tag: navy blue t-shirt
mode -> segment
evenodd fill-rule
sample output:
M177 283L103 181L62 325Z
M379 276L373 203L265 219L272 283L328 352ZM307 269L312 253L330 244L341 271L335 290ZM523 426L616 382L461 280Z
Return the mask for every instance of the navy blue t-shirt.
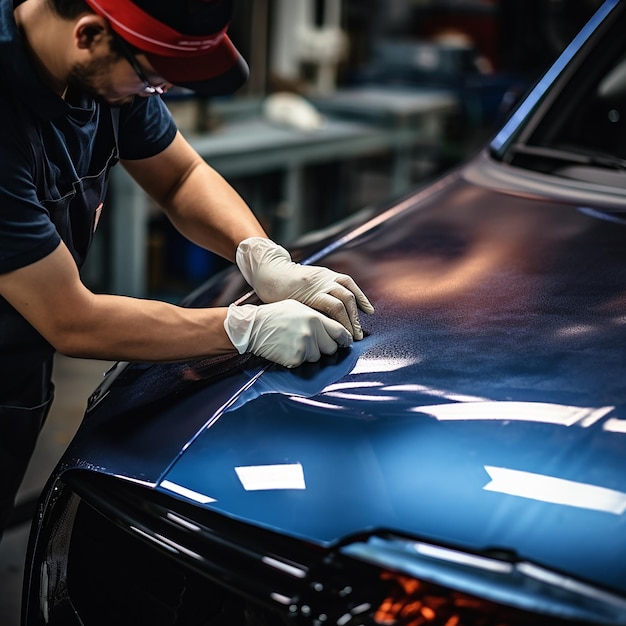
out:
M120 159L142 159L158 154L170 144L177 130L168 110L159 97L135 98L131 104L113 108L86 94L68 92L64 101L39 79L36 69L22 41L13 17L14 0L0 0L0 110L2 129L0 133L0 273L5 273L36 262L51 253L64 240L79 266L83 263L102 205L90 207L88 212L76 209L82 202L69 200L85 192L96 181L106 183L109 169ZM3 390L20 383L40 361L50 358L54 349L0 296L0 405Z

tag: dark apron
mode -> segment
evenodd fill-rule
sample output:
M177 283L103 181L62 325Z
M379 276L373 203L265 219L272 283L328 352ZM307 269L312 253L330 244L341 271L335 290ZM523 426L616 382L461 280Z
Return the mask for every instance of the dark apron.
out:
M0 392L0 537L9 520L16 495L25 473L39 434L44 424L54 397L54 386L52 382L52 364L54 349L18 315L12 320L7 318L5 326L15 342L27 346L29 365L19 383ZM109 170L118 161L117 142L117 117L114 111L111 116L115 141L115 146L97 173L74 182L72 191L59 199L42 201L63 241L69 249L79 268L83 265L99 220L105 198Z

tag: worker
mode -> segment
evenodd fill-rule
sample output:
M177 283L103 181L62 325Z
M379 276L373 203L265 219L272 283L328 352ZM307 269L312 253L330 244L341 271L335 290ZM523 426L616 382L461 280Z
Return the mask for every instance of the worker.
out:
M55 350L73 357L128 361L163 362L247 351L288 367L315 360L363 337L358 311L372 313L372 305L350 277L322 267L309 267L293 263L287 251L272 241L235 190L194 151L180 133L160 96L175 84L209 96L233 92L247 80L247 66L226 33L233 9L231 0L0 0L0 114L2 121L0 145L0 535L6 526L16 493L53 398L52 361ZM186 308L159 301L93 293L81 282L80 271L105 204L108 174L118 160L163 210L175 227L193 242L236 263L264 304L208 308Z

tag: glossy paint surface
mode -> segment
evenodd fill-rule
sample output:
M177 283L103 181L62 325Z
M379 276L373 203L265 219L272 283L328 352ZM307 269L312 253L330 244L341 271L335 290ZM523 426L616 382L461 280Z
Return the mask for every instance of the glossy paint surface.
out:
M604 584L626 589L626 547L623 540L626 500L626 252L623 226L583 215L576 207L488 192L452 178L413 208L390 219L326 260L331 267L352 273L372 298L377 314L363 320L368 337L327 362L290 371L272 367L227 408L220 411L164 477L168 486L177 485L215 500L208 505L233 516L319 542L333 542L369 529L390 529L425 539L474 550L506 549L521 557ZM207 389L196 401L211 397Z
M86 420L58 469L82 468L137 481L232 517L321 544L331 544L376 530L388 530L432 543L485 554L497 551L626 594L626 220L620 212L626 201L622 188L604 191L599 187L494 162L486 150L466 166L379 214L362 216L352 227L295 251L298 256L352 275L376 306L376 313L362 319L367 338L332 357L290 371L250 358L120 368L119 376L87 413ZM247 288L237 272L226 272L188 298L189 306L224 305L245 294ZM506 145L524 117L513 117L497 141ZM540 87L531 105L543 102L546 85Z

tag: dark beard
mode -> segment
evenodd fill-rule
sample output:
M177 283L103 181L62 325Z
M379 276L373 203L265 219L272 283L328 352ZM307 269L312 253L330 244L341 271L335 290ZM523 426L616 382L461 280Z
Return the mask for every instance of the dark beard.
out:
M110 65L118 58L110 56L105 58L92 61L87 64L75 64L71 69L68 78L68 83L67 102L72 103L71 98L77 105L80 100L81 96L86 94L103 103L109 106L117 107L122 106L125 102L120 102L112 103L106 100L98 90L99 78L107 74L110 70ZM132 101L133 97L129 97L128 101Z
M76 91L81 91L97 97L99 95L95 86L95 79L106 71L110 63L107 59L94 60L88 64L76 64L71 68L68 79L68 84L73 87Z

